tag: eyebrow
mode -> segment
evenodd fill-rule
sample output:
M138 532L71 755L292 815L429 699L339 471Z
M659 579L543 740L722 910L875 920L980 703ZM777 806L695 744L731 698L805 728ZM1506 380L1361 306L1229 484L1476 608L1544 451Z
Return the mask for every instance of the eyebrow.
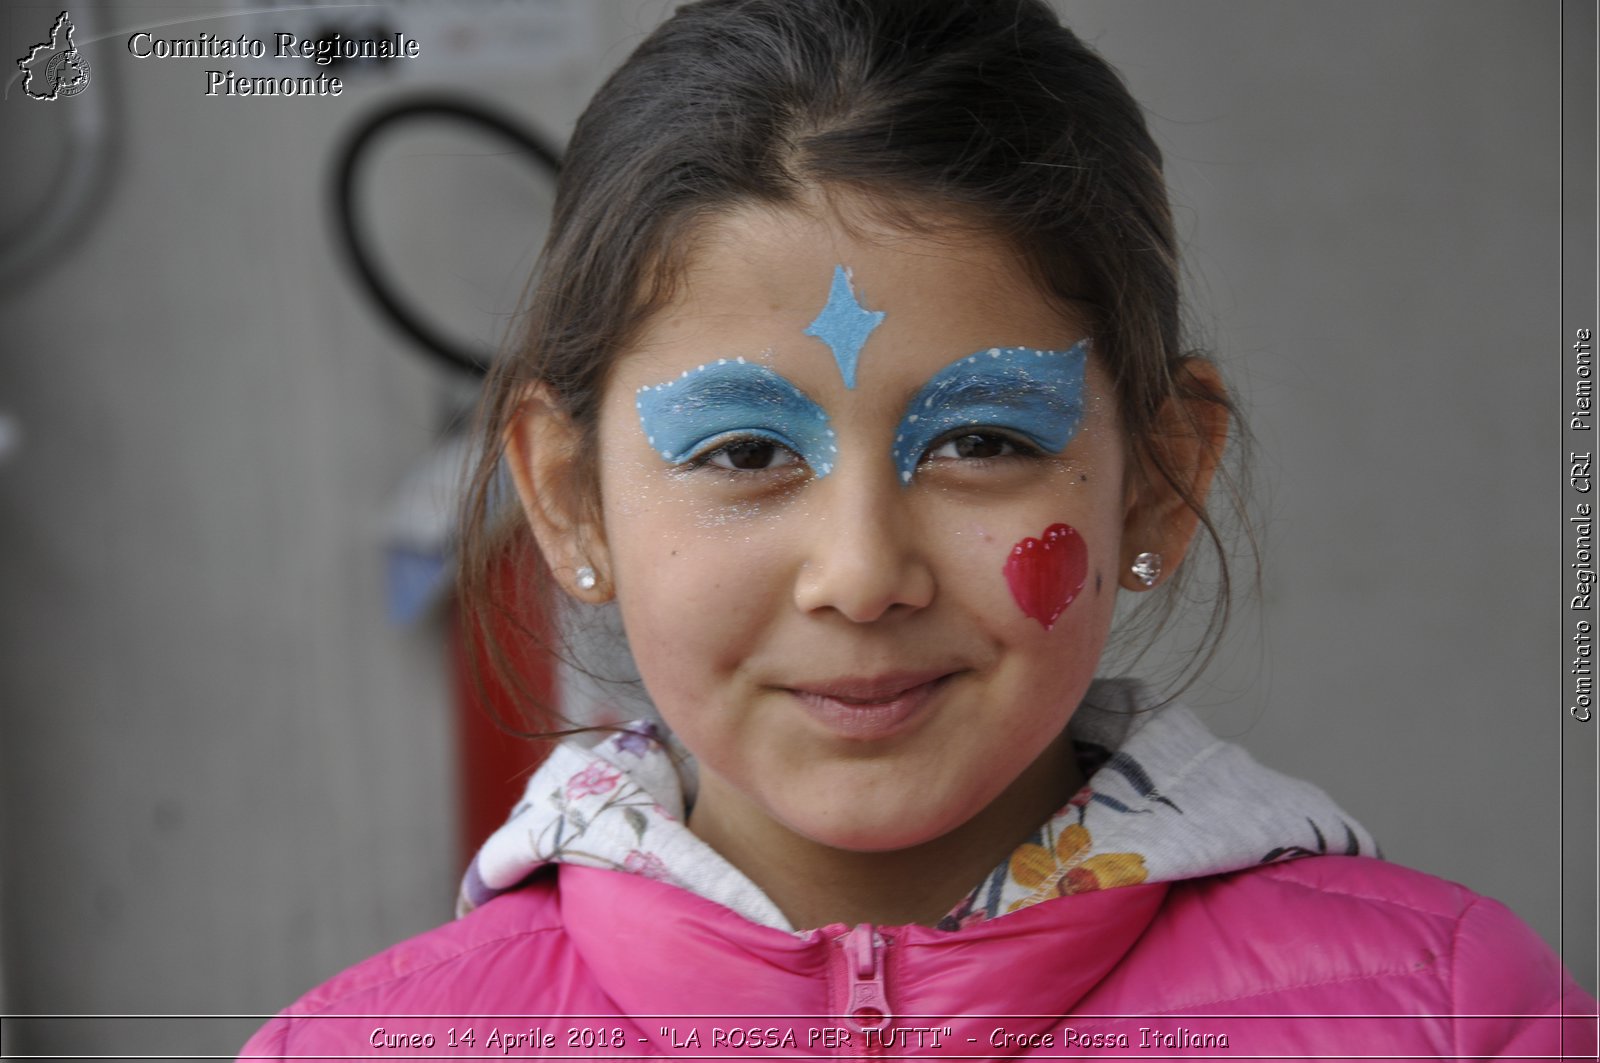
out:
M930 411L936 407L984 405L1033 412L1042 407L1064 418L1076 416L1082 409L1081 392L1065 396L1059 384L1013 373L990 373L980 369L972 376L931 381L911 401L922 400L920 409ZM910 413L919 413L918 409L909 409Z
M1001 427L1021 432L1049 453L1060 453L1075 435L1083 412L1084 368L1090 344L1085 338L1064 351L1022 347L994 347L959 358L934 374L911 398L896 431L893 456L902 484L908 484L927 446L944 433L963 427Z
M677 415L691 414L723 406L747 405L753 403L770 405L775 407L793 404L798 400L815 407L820 414L820 407L794 384L772 370L737 359L708 363L664 384L640 389L642 403L643 393L673 389L662 412Z
M831 470L838 446L826 412L798 386L768 367L751 363L741 357L706 363L661 384L638 388L635 406L649 444L665 460L677 463L688 459L694 448L715 436L742 429L776 435L809 462L820 477Z

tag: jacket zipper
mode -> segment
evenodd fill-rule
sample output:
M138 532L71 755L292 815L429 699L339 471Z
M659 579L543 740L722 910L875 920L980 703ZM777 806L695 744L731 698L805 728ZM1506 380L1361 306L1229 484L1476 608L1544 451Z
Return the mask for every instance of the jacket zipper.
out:
M836 940L842 949L845 991L843 1017L857 1034L867 1039L866 1050L874 1054L884 1048L880 1040L870 1037L868 1031L877 1032L885 1029L893 1018L888 999L884 976L887 939L870 924L859 924Z

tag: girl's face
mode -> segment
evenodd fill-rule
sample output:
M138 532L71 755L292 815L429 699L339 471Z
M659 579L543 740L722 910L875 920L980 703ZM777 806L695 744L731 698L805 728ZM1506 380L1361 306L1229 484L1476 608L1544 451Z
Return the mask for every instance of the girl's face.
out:
M1106 371L1086 346L1087 327L1041 296L1001 244L963 231L930 236L794 212L750 209L708 224L675 297L613 367L598 424L600 525L589 529L586 553L615 591L641 677L663 717L699 760L702 785L696 816L714 816L738 830L780 829L829 846L858 851L894 851L935 839L972 819L1046 756L1091 682L1108 630L1125 556L1150 547L1122 541L1134 500L1125 487L1124 444Z

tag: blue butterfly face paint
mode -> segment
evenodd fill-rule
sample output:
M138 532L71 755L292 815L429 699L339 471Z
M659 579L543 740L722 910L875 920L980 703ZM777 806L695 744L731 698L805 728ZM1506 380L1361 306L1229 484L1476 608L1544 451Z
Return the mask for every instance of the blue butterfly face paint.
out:
M821 339L832 351L846 387L853 390L860 350L871 333L884 320L885 312L867 310L857 301L844 266L838 265L835 269L828 301L824 308L805 330L805 334Z
M703 364L664 384L639 388L635 404L646 438L662 459L677 465L709 453L726 444L744 440L781 445L805 460L817 477L829 474L837 460L837 441L825 411L790 381L767 367L750 363L741 357Z
M1083 412L1083 383L1089 341L1084 339L1063 352L1022 347L991 348L960 359L936 373L911 400L897 430L892 454L901 484L910 483L921 460L932 445L958 428L998 429L1015 435L1049 454L1059 454L1074 437Z

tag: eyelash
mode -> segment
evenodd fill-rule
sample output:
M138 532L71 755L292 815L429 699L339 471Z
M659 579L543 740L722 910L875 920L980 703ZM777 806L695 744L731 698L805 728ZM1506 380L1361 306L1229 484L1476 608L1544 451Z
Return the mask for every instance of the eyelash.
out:
M986 440L996 440L1012 448L1012 452L978 458L954 459L969 461L999 461L1013 459L1033 459L1045 456L1045 452L1030 440L1006 430L985 426L966 426L950 432L939 438L926 449L919 460L919 465L932 459L933 452L964 438L974 437Z
M711 469L723 475L742 476L754 473L776 473L805 463L805 458L787 444L769 435L741 434L716 440L681 464L687 470ZM1044 451L1029 440L1005 430L980 426L967 426L942 436L927 448L919 460L919 465L934 459L932 453L950 444L969 437L1000 442L1004 446L1011 448L1011 452L981 457L942 459L947 460L991 462L1021 459L1028 460L1044 457ZM764 445L789 454L794 460L780 465L757 469L742 469L717 464L714 460L717 456L727 454L738 447L751 444Z
M739 476L754 473L766 473L779 472L805 463L804 458L790 445L772 436L746 433L717 438L682 463L680 467L689 470L710 469L721 474ZM714 464L713 459L740 446L750 444L765 445L789 454L795 460L783 465L761 469L740 469Z

